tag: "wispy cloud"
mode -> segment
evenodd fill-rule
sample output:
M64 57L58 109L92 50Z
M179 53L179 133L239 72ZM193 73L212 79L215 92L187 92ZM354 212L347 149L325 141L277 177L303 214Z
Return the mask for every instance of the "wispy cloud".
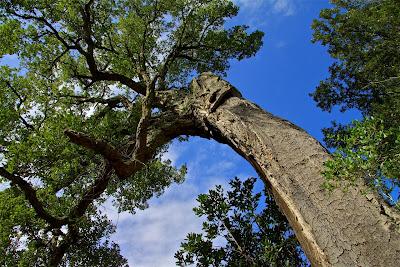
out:
M287 42L280 40L281 41L277 41L275 44L275 47L279 49L282 48L286 47L287 46Z
M188 168L188 172L186 180L183 184L170 186L160 198L151 200L149 208L134 215L127 213L118 214L109 202L105 208L105 212L108 216L117 226L117 231L111 238L120 245L122 253L129 261L130 266L145 267L159 267L175 266L174 254L179 248L180 244L189 232L200 232L202 220L194 215L192 209L197 205L196 200L198 194L205 193L217 184L226 185L230 178L236 176L247 178L249 173L255 175L243 159L226 146L213 142L197 139L187 143L175 143L163 158L168 158L177 166L186 161Z
M286 16L289 16L295 14L296 8L295 4L296 0L233 0L233 2L240 6L244 12L252 12L253 14L258 13L268 13L272 11L274 13Z
M295 12L295 5L293 0L271 0L268 2L270 2L272 6L274 11L276 12L284 15L287 16L293 15Z
M112 238L120 245L122 253L128 260L130 266L144 267L157 266L175 266L174 254L178 249L180 244L188 232L198 232L201 228L201 223L199 219L191 215L192 209L195 204L193 200L177 200L165 199L159 203L151 205L149 209L141 211L134 215L126 213L118 215L114 214L112 217L114 222L117 223L117 231Z
M262 6L266 1L267 0L233 0L234 3L238 5L242 8L247 9L256 9Z

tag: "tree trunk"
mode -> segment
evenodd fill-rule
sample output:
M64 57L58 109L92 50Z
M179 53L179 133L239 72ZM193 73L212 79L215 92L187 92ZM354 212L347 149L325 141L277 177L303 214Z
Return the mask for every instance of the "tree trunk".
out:
M330 156L326 149L316 140L300 128L263 110L256 105L240 97L240 93L228 83L210 74L204 74L192 83L191 100L185 101L192 106L193 112L198 121L213 139L230 146L252 164L272 192L278 205L286 216L308 258L314 266L400 266L400 246L399 215L386 205L374 194L364 195L359 191L365 188L364 184L353 188L346 192L338 189L330 193L321 188L325 178L321 175L324 163Z

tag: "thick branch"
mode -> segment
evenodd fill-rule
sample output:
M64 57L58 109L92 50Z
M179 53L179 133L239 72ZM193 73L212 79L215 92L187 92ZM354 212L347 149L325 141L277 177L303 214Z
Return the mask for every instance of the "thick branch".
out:
M69 217L71 219L78 218L84 215L89 205L103 193L106 189L111 178L112 174L112 168L110 164L106 163L106 164L105 168L103 172L100 176L93 184L83 195L76 206L71 211Z
M79 233L77 229L72 225L68 225L68 233L61 242L62 243L52 249L49 261L49 267L58 267L60 264L65 254L71 245L76 242L79 238Z
M137 126L135 140L135 145L133 153L133 157L138 160L143 162L145 160L148 148L147 146L147 142L149 122L151 118L151 112L153 105L155 93L153 87L148 87L147 90L146 95L143 99L142 104L141 117L139 122Z
M23 192L26 198L34 209L38 217L46 221L50 225L54 228L58 228L67 223L66 218L57 218L53 216L47 212L38 198L35 190L30 184L21 177L11 173L7 171L4 167L0 167L0 175L9 180L13 183L17 185Z
M89 1L85 6L81 13L82 13L84 35L84 39L87 44L87 51L84 51L82 47L78 46L78 51L85 57L92 77L89 78L93 81L117 81L127 86L133 90L143 95L147 94L146 93L146 88L140 83L136 82L129 78L123 75L116 73L101 71L99 70L95 59L94 52L96 45L92 38L92 25L91 6L93 3L93 1Z
M133 162L124 160L124 157L115 147L103 140L98 139L94 139L87 135L86 134L67 129L64 132L66 136L70 139L70 141L76 144L84 147L93 151L97 154L101 155L107 160L108 160L118 176L124 178L128 176L134 171L131 170L135 169L136 164Z
M62 95L59 97L67 97L77 99L77 103L79 104L84 103L96 103L108 105L110 108L114 108L121 104L130 110L134 107L132 103L127 97L120 95L105 99L100 97L88 97L77 95Z
M114 81L119 82L124 85L128 87L138 93L144 95L146 94L146 90L142 83L136 82L132 80L132 79L125 76L117 73L107 72L103 72L96 70L90 73L93 75L89 78L93 81ZM94 62L92 63L88 60L88 64L95 64Z

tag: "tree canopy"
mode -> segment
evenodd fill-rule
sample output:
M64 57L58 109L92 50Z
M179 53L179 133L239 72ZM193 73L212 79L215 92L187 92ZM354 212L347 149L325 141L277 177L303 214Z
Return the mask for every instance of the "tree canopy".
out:
M400 158L398 152L400 148L400 37L400 7L398 1L394 0L366 1L334 0L332 8L321 10L320 19L314 21L313 25L314 33L314 42L319 42L327 47L331 57L335 59L334 63L329 67L330 76L320 84L312 95L318 106L324 110L329 111L336 105L341 107L342 111L353 108L361 111L363 118L348 125L342 125L334 123L332 128L325 129L326 144L331 147L338 148L333 161L327 162L327 187L332 188L337 187L341 184L347 186L358 182L361 177L382 194L392 205L396 205L399 198L395 190L400 184Z
M70 0L6 0L0 2L0 56L11 55L17 58L18 67L2 65L0 71L0 150L2 161L0 168L1 182L8 182L10 186L0 192L1 265L12 266L126 266L126 261L120 255L118 245L107 241L107 237L114 231L113 225L98 209L110 196L120 212L147 208L147 200L162 193L169 184L182 182L186 168L176 169L167 161L162 161L161 156L172 139L191 132L177 131L166 108L168 102L162 102L160 95L175 88L187 93L189 80L200 72L207 71L224 74L231 59L240 60L254 55L262 45L263 32L250 32L245 24L229 27L224 26L225 21L237 14L239 8L227 0L139 0Z

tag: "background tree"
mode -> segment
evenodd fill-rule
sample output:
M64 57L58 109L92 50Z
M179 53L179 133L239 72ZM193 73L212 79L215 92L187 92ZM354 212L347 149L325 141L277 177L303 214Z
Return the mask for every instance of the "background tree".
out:
M329 111L336 105L340 106L342 111L353 108L361 111L363 118L348 125L339 125L334 122L333 127L325 129L325 140L329 147L338 148L334 155L334 160L327 163L326 175L328 188L335 188L342 184L346 186L357 183L358 179L363 178L387 200L393 205L398 205L398 189L400 185L400 122L400 17L400 9L399 2L395 0L363 1L335 0L332 8L321 10L320 19L313 22L314 35L314 42L319 42L328 47L328 51L335 61L329 68L330 76L320 84L312 95L318 106L324 110Z
M168 142L182 133L168 133L172 114L166 114L156 100L156 93L180 87L188 88L188 82L197 72L208 71L223 74L229 66L228 60L235 58L239 60L254 55L261 45L262 32L247 33L247 26L223 27L225 20L236 15L239 9L230 1L216 0L180 0L176 1L162 0L135 1L129 0L60 0L56 1L34 0L8 0L0 2L0 55L17 55L19 67L0 66L0 144L3 163L0 169L1 182L9 182L10 187L0 192L1 203L0 220L1 234L0 265L41 266L73 265L86 266L125 266L126 262L119 254L118 245L105 241L115 228L97 209L111 196L119 212L147 208L147 199L159 194L172 183L182 181L186 169L175 170L168 162L161 161L160 157Z
M285 217L280 211L268 189L264 188L263 193L254 193L255 178L249 178L242 182L239 178L234 178L229 182L230 188L226 193L220 184L206 194L199 195L197 199L199 206L194 209L195 214L200 217L204 216L207 220L203 222L203 228L204 234L190 233L182 244L180 249L175 255L178 266L188 266L192 264L199 266L306 266L306 261L302 254L297 241Z

